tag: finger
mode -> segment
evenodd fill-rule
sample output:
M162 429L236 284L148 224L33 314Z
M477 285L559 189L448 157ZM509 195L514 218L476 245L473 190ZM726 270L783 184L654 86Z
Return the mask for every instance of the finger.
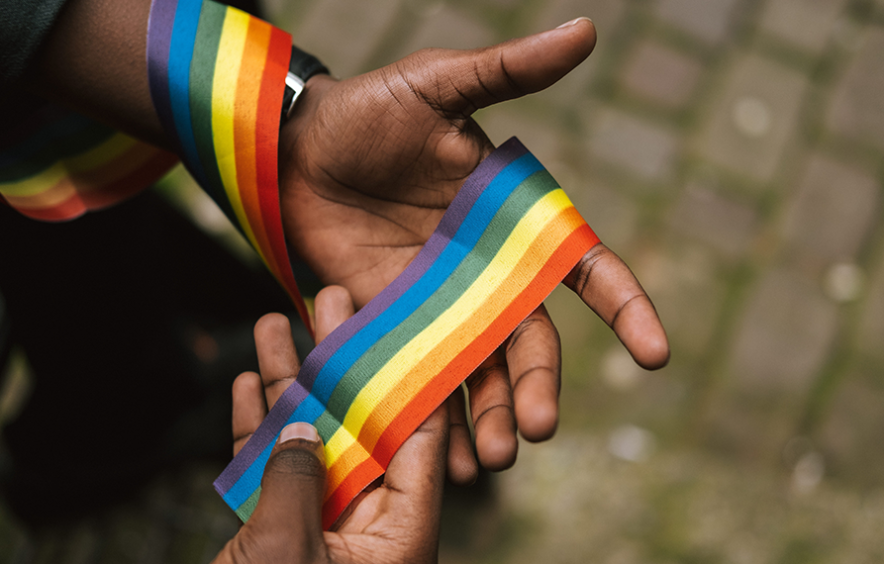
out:
M447 461L447 473L449 481L455 485L466 486L473 484L478 476L478 465L473 451L471 435L467 419L463 387L458 387L446 402L449 410L449 443Z
M444 483L449 435L449 424L448 409L443 405L436 409L415 431L402 445L390 461L384 481L387 487L414 497L414 505L441 502L441 492Z
M323 340L342 323L354 315L354 305L349 293L343 286L329 286L322 289L315 298L315 316L316 338L317 344Z
M500 348L481 364L467 380L472 418L476 436L476 449L480 464L488 470L499 471L510 467L515 463L518 447L516 422L514 417L512 392L508 375L504 352Z
M610 326L638 364L647 369L656 369L665 366L669 358L669 347L665 331L651 301L627 265L614 253L602 244L597 244L585 255L564 280L565 284L581 297L586 304L592 309Z
M589 55L594 47L596 38L595 28L588 18L579 18L556 29L477 50L457 52L457 55L432 61L431 73L438 77L446 77L448 82L436 81L434 92L443 110L468 115L480 108L542 90L550 86L571 71Z
M321 509L325 491L326 470L323 444L315 428L308 424L299 422L284 427L265 467L261 485L261 494L254 512L246 526L252 528L253 536L260 536L260 543L265 555L274 554L286 554L285 561L308 562L324 560L327 555L322 530Z
M281 314L271 313L261 317L256 324L254 331L260 373L264 388L265 397L268 408L272 408L282 394L295 379L298 373L300 366L297 354L291 333L291 328L288 318Z
M446 471L447 448L449 443L449 424L448 409L443 404L406 440L391 460L384 478L384 486L390 493L388 514L398 516L410 531L408 535L413 543L412 551L421 551L424 557L416 553L411 561L434 561L437 554L442 500Z
M232 411L233 453L235 457L251 436L257 429L266 416L268 410L265 401L261 378L256 372L244 372L235 379L232 387L233 407Z
M520 324L509 338L506 347L506 358L511 383L516 418L520 434L527 440L535 442L549 439L556 431L558 420L558 403L561 381L561 347L558 333L543 305L541 305Z

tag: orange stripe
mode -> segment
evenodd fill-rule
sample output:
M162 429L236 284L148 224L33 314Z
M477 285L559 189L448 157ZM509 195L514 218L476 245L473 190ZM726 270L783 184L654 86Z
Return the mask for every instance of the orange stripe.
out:
M273 255L262 216L258 199L258 188L255 139L259 96L261 84L255 79L255 75L263 75L271 33L270 25L256 18L251 18L243 51L241 69L237 80L236 101L236 119L234 125L234 141L236 149L236 162L237 178L242 204L256 240L268 267L275 277L279 278L279 266L277 258Z
M357 443L353 443L341 454L329 470L326 482L326 492L325 499L328 499L331 495L340 485L349 473L370 457L370 455L362 446Z

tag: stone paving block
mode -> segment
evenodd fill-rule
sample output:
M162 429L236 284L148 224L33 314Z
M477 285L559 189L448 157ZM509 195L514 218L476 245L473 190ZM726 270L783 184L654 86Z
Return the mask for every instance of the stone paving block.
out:
M884 476L880 471L884 464L884 388L870 376L858 371L851 371L845 375L831 402L829 411L818 434L818 442L833 473L843 480L848 480L870 486L884 486Z
M690 100L702 71L702 65L698 60L653 40L647 40L640 43L627 61L621 76L621 80L628 90L646 99L668 107L682 107Z
M795 401L807 392L827 357L838 327L837 307L824 297L817 285L792 271L778 268L764 274L750 294L734 339L729 373L736 388L746 394L770 395Z
M608 53L611 45L609 41L622 19L627 3L618 1L614 2L606 0L553 0L542 3L542 10L531 22L530 28L525 33L532 33L554 28L577 17L584 16L591 18L596 28L598 39L595 49L588 59L552 87L539 95L553 103L568 104L584 97L597 71L598 61Z
M771 179L787 145L794 137L800 108L808 83L805 77L792 70L772 61L753 54L741 56L730 70L718 97L696 141L697 152L703 157L759 182L767 182Z
M884 151L884 71L884 29L877 27L870 27L861 41L859 49L837 87L827 114L827 126L834 131L847 137L871 143Z
M589 149L592 154L621 167L646 180L667 182L672 177L681 146L680 138L676 133L666 128L643 119L611 108L598 108L587 118L593 120L587 128L590 132Z
M357 0L324 0L315 3L312 9L293 33L293 42L306 51L316 54L331 70L334 75L345 78L366 70L362 65L371 54L388 29L397 13L402 0L379 0L368 2Z
M654 5L654 12L658 18L703 40L712 43L722 42L728 35L733 21L732 17L741 0L655 0Z
M879 361L884 363L884 257L879 256L876 269L865 292L866 298L862 307L862 319L859 325L858 346L864 353Z
M792 197L784 224L784 236L790 252L820 268L832 262L852 262L878 216L878 206L880 187L876 180L864 172L832 160L822 155L816 154L810 158L797 191Z
M716 327L725 294L725 283L717 274L717 265L713 254L707 249L695 244L684 244L674 251L653 253L645 257L643 264L635 265L643 274L641 282L652 300L665 327L674 349L697 357L705 352Z
M734 201L698 183L690 183L668 215L668 224L672 230L707 244L727 258L732 260L745 255L759 226L757 212L751 207Z
M576 207L603 242L618 252L624 252L632 241L639 226L639 212L636 202L621 191L612 188L584 173L568 183L567 192Z
M593 21L600 38L612 34L621 21L626 7L626 2L611 2L607 0L550 0L542 3L542 8L537 17L532 19L532 27L539 31L554 28L577 17L588 17Z
M496 38L493 31L462 10L446 4L437 11L432 12L422 19L414 34L404 47L399 56L404 56L422 48L431 47L458 49L467 49L481 47L496 43Z
M561 153L562 145L565 141L561 133L554 124L540 119L527 116L516 107L517 102L513 103L504 102L479 111L473 116L495 145L500 145L512 136L517 136L534 155L548 168L554 163L561 160Z
M848 0L769 0L765 6L760 19L760 28L814 54L820 53L826 45L832 32L843 12Z

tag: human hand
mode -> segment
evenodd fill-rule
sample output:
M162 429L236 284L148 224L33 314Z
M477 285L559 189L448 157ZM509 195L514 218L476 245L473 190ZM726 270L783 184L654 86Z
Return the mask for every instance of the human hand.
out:
M324 448L316 430L307 423L292 424L283 429L265 468L262 484L262 494L251 517L217 557L215 562L244 564L250 562L268 564L279 562L356 564L413 563L437 562L439 523L448 437L448 408L443 406L436 410L400 448L390 462L385 475L356 498L337 522L334 531L322 532L321 509L325 488ZM299 365L287 318L279 314L268 314L260 319L255 328L260 374L249 372L241 374L234 383L233 395L234 454L238 453L285 389L297 376ZM329 287L318 294L316 301L316 339L321 340L354 312L350 296L341 288Z
M579 19L555 30L474 51L422 50L384 68L340 82L324 75L311 78L293 117L283 128L280 141L281 202L287 239L324 282L346 286L360 307L388 285L420 251L465 179L494 147L470 116L477 109L548 87L586 58L595 44L595 31L589 20ZM468 380L471 413L476 432L476 449L480 462L492 471L507 468L514 462L517 450L516 428L528 441L549 439L557 426L561 352L555 328L541 305ZM611 326L640 365L657 369L669 359L666 337L652 304L626 265L603 245L595 246L564 281ZM449 477L458 484L473 481L477 470L465 428L455 425L450 452Z

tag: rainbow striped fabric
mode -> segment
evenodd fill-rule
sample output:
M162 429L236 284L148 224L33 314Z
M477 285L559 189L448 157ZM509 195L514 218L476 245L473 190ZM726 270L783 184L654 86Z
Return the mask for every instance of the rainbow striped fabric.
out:
M283 426L294 421L307 421L316 426L325 443L328 475L322 522L327 529L361 490L382 474L395 452L414 430L543 300L598 239L547 171L514 137L491 154L470 176L419 255L391 285L335 331L306 358L296 381L285 391L258 430L215 482L216 489L243 520L248 519L257 503L264 466Z
M177 152L192 175L234 221L274 275L287 290L308 327L308 315L293 275L284 235L278 195L277 160L281 107L292 44L290 35L261 20L234 8L203 0L153 0L149 20L147 49L149 82L153 103L168 135L174 140Z
M107 207L134 194L162 177L178 160L175 155L138 141L81 115L47 104L20 126L11 131L4 131L0 143L0 197L26 216L45 221L60 221L72 219L89 211Z

